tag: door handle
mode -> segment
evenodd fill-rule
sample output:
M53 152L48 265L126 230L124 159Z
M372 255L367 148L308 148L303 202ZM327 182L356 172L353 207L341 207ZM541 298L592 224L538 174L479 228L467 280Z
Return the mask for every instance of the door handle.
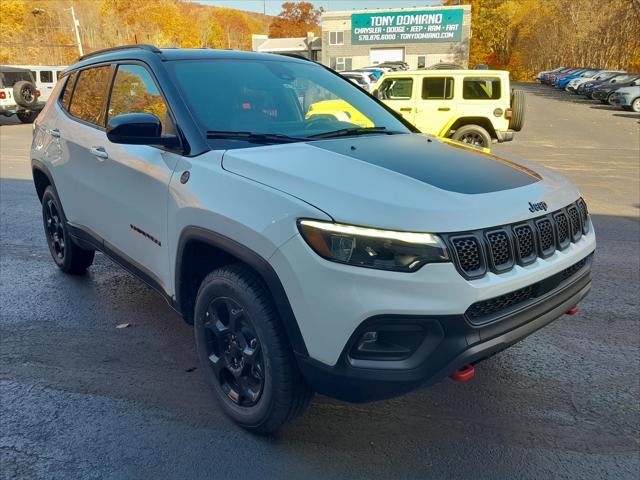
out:
M47 130L47 133L51 136L55 138L60 138L60 132L56 127L55 129L51 129Z
M438 111L450 111L450 108L448 107L442 107L438 108Z
M411 108L400 108L400 111L403 112L410 112L414 110Z
M90 150L91 154L98 158L98 160L103 161L109 158L108 154L103 147L97 146L95 146L90 148Z

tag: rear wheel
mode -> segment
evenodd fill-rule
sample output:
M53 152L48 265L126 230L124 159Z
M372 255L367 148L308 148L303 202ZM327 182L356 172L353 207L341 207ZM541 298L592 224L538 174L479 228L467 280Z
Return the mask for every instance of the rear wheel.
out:
M477 147L486 148L490 147L491 143L491 137L487 130L478 125L472 124L470 125L466 125L459 128L455 131L451 138L454 140Z
M208 275L202 282L196 300L194 329L197 349L201 365L224 412L242 427L259 434L269 434L304 411L312 395L299 371L285 332L265 286L262 281L253 271L241 265L229 265L216 270Z
M42 200L42 208L44 228L50 252L57 265L63 272L71 274L83 274L92 263L94 258L95 250L86 250L74 243L69 234L64 215L58 198L52 187L48 186L45 190Z
M22 123L32 123L36 118L38 114L38 112L32 111L19 111L21 112L17 112L17 116Z
M509 122L509 129L516 131L521 131L524 124L526 107L525 100L525 92L517 89L513 89L512 92L511 99L512 117Z

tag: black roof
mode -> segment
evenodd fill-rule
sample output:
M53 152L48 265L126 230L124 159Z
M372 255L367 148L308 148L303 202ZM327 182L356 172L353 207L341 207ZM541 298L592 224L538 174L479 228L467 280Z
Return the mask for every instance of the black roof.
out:
M29 69L25 68L21 68L5 66L0 65L0 72L31 72Z
M101 50L85 55L75 64L70 67L65 71L69 71L92 64L106 61L129 60L144 60L153 56L157 59L164 61L187 60L224 59L247 59L267 61L298 62L309 62L309 60L282 55L232 50L222 50L203 48L165 48L159 49L151 45L138 44L122 46Z

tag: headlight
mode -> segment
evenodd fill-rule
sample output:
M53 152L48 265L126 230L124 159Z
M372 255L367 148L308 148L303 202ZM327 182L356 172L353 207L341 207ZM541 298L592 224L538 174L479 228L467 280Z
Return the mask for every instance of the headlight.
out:
M340 263L384 270L407 272L414 272L427 263L446 262L450 260L444 243L437 235L429 233L418 233L375 229L313 220L298 220L298 227L301 234L310 247L319 255L328 260Z

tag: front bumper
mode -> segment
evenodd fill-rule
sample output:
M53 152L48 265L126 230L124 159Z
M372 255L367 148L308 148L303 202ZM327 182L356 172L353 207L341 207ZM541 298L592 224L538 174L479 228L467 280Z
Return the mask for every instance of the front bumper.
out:
M465 365L477 363L505 349L561 316L585 297L591 289L591 254L579 270L544 295L482 326L473 326L465 315L388 317L374 317L364 322L353 334L336 365L329 366L309 358L299 358L299 365L306 380L315 391L341 400L353 402L365 402L386 399L406 393L420 386L427 386L442 380ZM386 322L422 326L427 333L422 344L410 358L396 361L371 361L355 359L350 356L354 343L365 331L373 329Z

